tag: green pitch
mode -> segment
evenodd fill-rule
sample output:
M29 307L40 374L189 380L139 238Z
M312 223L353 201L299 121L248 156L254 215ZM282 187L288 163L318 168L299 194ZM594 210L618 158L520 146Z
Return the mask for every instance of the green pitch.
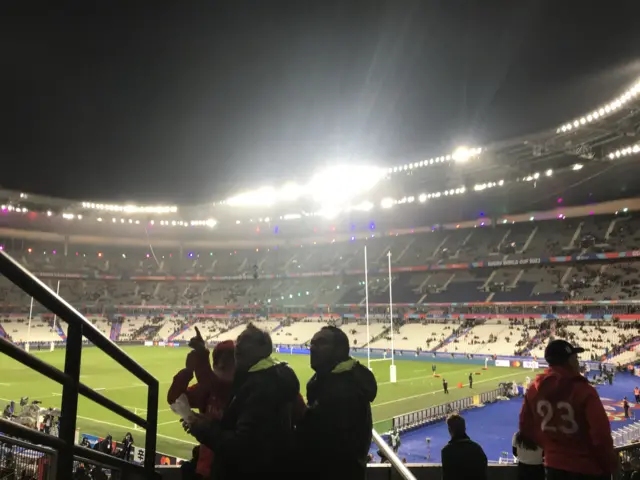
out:
M397 384L389 383L389 361L372 362L372 368L379 385L378 394L373 407L374 420L379 431L387 431L390 427L392 417L496 388L498 383L504 381L523 381L526 376L534 377L531 371L519 368L501 368L491 367L485 371L477 364L437 363L437 373L445 376L449 384L450 395L443 394L441 379L431 376L431 361L397 360ZM141 347L124 347L123 349L160 381L160 390L157 447L159 451L183 458L190 458L194 438L183 432L176 415L170 411L166 401L166 393L175 373L183 367L187 348ZM81 381L145 418L147 388L140 381L96 348L85 348L82 355ZM42 400L42 407L60 407L61 386L5 356L0 358L0 404L2 408L10 400L19 401L20 397L27 396L32 400ZM118 441L130 430L137 445L144 445L144 432L133 428L127 421L85 398L80 396L77 422L80 432L102 436L110 432ZM303 396L306 390L306 383L312 374L308 356L277 354L277 358L290 364L299 377ZM35 352L40 358L62 370L64 363L64 350L51 352ZM474 377L474 389L468 389L468 376L469 372L482 372ZM463 388L458 388L458 383L463 383Z

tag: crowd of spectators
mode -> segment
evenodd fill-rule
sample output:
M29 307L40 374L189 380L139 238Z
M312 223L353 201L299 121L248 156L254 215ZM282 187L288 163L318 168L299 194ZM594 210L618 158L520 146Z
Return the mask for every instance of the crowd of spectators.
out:
M249 324L234 343L229 341L214 350L212 368L205 341L199 334L190 341L191 352L187 355L186 366L175 377L167 398L170 405L178 402L183 394L188 396L190 405L199 410L183 418L184 428L201 443L191 461L182 465L184 478L250 479L276 475L280 478L303 478L365 479L372 427L371 402L376 398L377 384L372 372L349 356L350 345L347 335L337 327L325 326L316 333L310 343L310 365L314 372L306 387L307 404L302 398L297 377L287 364L276 361L271 357L273 346L269 333ZM195 374L197 382L192 388L187 386ZM247 461L247 452L252 452L251 461Z

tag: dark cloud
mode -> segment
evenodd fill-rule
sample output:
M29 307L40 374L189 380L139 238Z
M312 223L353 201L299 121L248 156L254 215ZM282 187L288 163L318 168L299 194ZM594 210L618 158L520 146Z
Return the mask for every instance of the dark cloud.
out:
M620 1L610 6L588 1L444 0L238 2L182 2L167 8L156 2L107 3L100 8L83 3L81 9L35 13L11 12L2 17L0 52L3 62L0 152L3 186L68 197L192 202L222 197L238 186L252 186L308 173L330 161L372 161L389 164L444 152L459 143L480 143L550 127L609 99L640 73L635 63L640 34L635 24L640 9L635 1Z

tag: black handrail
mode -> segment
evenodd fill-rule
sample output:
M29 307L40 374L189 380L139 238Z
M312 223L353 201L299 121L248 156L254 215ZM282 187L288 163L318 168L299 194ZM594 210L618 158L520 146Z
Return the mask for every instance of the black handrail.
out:
M117 414L141 426L146 428L144 470L151 479L155 468L159 384L157 380L89 322L76 310L32 274L3 251L0 251L0 273L68 324L67 341L64 372L48 365L6 341L0 341L0 350L24 364L63 385L61 408L62 414L60 422L59 451L59 459L57 463L57 478L71 478L73 466L73 456L76 451L74 444L77 412L78 394L82 394ZM100 394L79 382L83 336L143 382L148 386L146 421Z
M154 377L109 339L80 313L63 299L57 295L46 285L12 258L4 251L0 250L0 273L49 310L70 325L74 324L83 326L83 336L94 344L147 385L157 381Z
M2 337L0 337L0 352L12 358L60 384L64 384L67 380L65 373L35 357L31 355ZM129 410L116 403L87 386L79 382L78 389L78 393L134 423L143 428L147 429L147 421L136 415Z
M65 447L65 443L61 438L46 434L11 421L0 418L0 430L7 435L20 439L24 439L33 444L49 448L58 452ZM77 445L72 446L73 455L104 466L124 471L130 471L138 473L146 473L146 468L96 450L91 449Z

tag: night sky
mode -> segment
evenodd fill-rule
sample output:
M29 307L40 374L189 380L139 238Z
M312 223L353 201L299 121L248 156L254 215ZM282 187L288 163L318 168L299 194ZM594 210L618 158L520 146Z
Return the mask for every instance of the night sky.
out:
M0 56L3 65L0 88L0 128L1 187L85 200L123 200L189 203L221 199L240 188L257 187L281 180L308 176L314 169L333 162L374 163L387 166L445 153L460 144L474 145L555 126L610 99L640 74L640 28L640 2L636 0L613 1L447 0L277 1L130 1L122 2L77 2L58 11L3 12L0 22Z

